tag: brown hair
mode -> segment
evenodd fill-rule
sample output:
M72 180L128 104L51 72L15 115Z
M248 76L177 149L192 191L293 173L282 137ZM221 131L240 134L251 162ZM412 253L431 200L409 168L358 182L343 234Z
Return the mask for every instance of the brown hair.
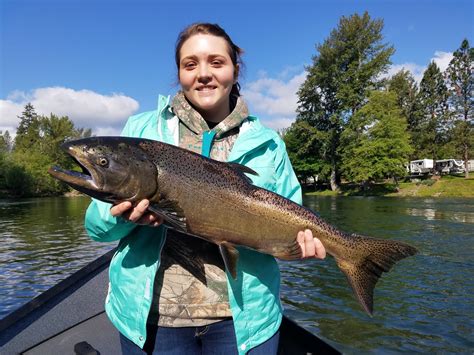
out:
M179 73L180 52L181 48L185 41L194 35L200 34L211 35L222 38L228 43L229 53L230 57L235 68L238 66L240 67L244 64L241 60L241 55L243 54L243 50L234 43L224 29L217 24L205 23L195 23L185 28L179 35L176 43L175 52L175 59L178 71ZM232 88L231 95L240 96L240 85L237 81Z

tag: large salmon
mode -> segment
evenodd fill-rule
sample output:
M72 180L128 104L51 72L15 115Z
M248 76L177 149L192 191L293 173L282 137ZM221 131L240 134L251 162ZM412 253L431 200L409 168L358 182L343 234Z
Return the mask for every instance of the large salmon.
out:
M200 155L168 144L145 139L121 137L92 137L64 143L63 147L83 168L83 172L67 171L54 166L49 171L52 176L67 183L75 189L103 201L113 203L128 201L135 203L145 198L150 200L149 209L163 217L166 224L178 230L204 239L218 245L227 270L235 280L237 274L238 246L243 246L286 260L300 259L303 253L296 239L298 231L310 229L315 237L319 238L329 254L334 257L339 267L345 274L359 302L370 315L373 310L373 289L382 272L386 272L398 261L417 252L414 247L401 242L345 233L328 224L310 210L272 192L255 186L245 174L256 175L254 171L242 165L211 160Z

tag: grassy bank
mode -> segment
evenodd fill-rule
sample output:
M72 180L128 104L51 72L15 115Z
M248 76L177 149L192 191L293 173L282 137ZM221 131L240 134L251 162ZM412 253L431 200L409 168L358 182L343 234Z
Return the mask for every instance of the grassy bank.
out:
M375 184L362 191L359 185L349 184L342 184L340 192L334 192L330 190L324 190L316 191L306 190L305 193L309 195L329 196L333 195L350 196L382 196L405 197L461 197L474 198L474 177L467 179L463 177L453 176L444 176L438 180L433 180L429 179L416 182L401 182L397 188L394 184L386 183Z

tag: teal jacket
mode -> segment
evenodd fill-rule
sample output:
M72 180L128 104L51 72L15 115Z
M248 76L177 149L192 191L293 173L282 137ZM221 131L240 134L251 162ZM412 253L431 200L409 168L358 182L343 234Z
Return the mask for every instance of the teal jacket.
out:
M165 241L165 226L158 227L140 226L110 215L110 204L93 200L86 212L85 227L92 240L108 242L119 240L118 250L111 261L109 275L109 286L105 307L110 320L122 334L142 348L146 339L146 324L151 305L155 274L160 265L160 254ZM239 248L240 255L237 269L242 271L236 280L228 278L229 301L233 317L239 353L244 354L252 348L264 342L277 332L282 318L282 308L279 297L280 279L279 269L275 259L271 256L244 248ZM275 132L262 126L257 117L249 116L241 125L239 135L227 160L248 166L257 172L258 176L250 176L254 184L301 203L301 188L297 180L287 155L284 143ZM122 133L123 136L139 137L157 140L176 145L178 141L178 119L172 112L169 105L169 97L159 96L158 110L143 113L130 117Z

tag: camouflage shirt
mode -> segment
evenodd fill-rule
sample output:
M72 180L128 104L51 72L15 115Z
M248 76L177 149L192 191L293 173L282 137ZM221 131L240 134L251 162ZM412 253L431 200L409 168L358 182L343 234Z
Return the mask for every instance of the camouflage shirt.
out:
M167 233L167 239L162 252L162 258L160 268L156 275L152 308L149 321L157 323L161 326L174 327L201 326L213 323L232 316L228 302L227 283L224 264L216 245L169 229ZM192 108L182 92L178 92L172 101L171 106L174 113L179 119L179 146L201 154L203 133L210 130L208 124L198 112ZM238 136L240 124L248 117L248 109L241 97L234 99L234 108L230 114L212 129L216 133L210 153L211 158L222 161L226 161L234 143Z

